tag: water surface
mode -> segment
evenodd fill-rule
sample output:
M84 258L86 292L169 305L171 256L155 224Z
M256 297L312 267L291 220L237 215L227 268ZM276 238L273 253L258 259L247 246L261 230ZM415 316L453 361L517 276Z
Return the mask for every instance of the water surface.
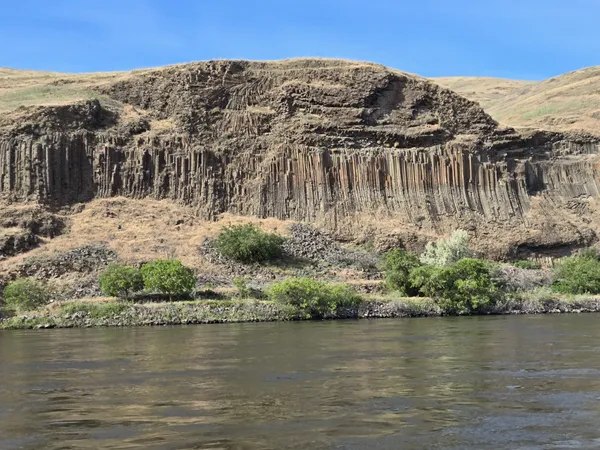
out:
M398 320L252 324L149 328L16 331L0 331L0 449L440 449L600 449L600 314L522 317L405 319Z

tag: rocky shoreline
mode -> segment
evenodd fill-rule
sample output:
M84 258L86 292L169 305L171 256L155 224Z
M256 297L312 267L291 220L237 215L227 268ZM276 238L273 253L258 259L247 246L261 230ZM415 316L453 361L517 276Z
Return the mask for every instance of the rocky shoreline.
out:
M0 329L39 329L62 328L117 327L187 325L223 323L262 322L306 320L297 311L283 305L267 301L255 300L217 300L187 302L132 304L115 302L101 303L68 302L54 310L38 311L7 318L0 319ZM337 310L335 314L323 319L328 320L384 319L415 317L435 317L443 315L441 311L432 300L419 298L409 298L397 300L365 300L356 308ZM581 313L600 312L600 298L591 297L543 300L515 300L507 302L486 313L489 315Z

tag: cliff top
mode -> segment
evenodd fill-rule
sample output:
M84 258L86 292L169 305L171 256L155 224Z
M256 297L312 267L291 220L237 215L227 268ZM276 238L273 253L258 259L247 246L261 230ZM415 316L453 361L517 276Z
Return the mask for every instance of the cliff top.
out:
M310 146L344 147L351 146L367 147L379 145L401 147L432 145L448 141L459 135L484 136L496 128L495 122L476 104L423 78L371 63L329 59L294 59L279 61L208 61L124 72L85 74L68 74L0 69L0 126L19 134L42 134L53 130L115 128L123 135L176 132L208 143L230 138L242 139L252 136Z
M536 128L557 131L570 131L581 130L597 134L600 129L600 65L569 73L540 82L484 77L442 77L429 80L480 104L486 112L504 126ZM123 109L124 104L107 93L112 85L147 77L171 76L212 64L242 64L248 69L276 74L286 72L287 84L304 78L300 72L336 70L341 72L364 71L379 71L424 81L421 77L392 69L373 63L332 59L299 58L279 61L216 61L182 64L123 72L114 72L75 74L0 68L0 112L5 118L22 114L13 112L23 107L67 105L96 98L113 109Z
M97 90L109 84L149 74L159 74L163 72L183 71L190 67L219 62L229 62L225 60L221 61L199 62L177 64L154 68L138 69L130 71L85 73L69 73L14 69L0 67L0 113L6 113L22 107L37 106L51 106L68 104L89 99L102 98L101 93ZM264 70L272 70L314 68L334 68L347 69L371 67L385 68L380 65L366 62L321 58L297 58L277 61L228 61L246 63L263 67ZM386 68L386 70L403 73L395 70Z

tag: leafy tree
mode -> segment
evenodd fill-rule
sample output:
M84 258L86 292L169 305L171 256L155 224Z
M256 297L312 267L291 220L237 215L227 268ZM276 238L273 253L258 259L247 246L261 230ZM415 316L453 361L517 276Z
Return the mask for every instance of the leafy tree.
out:
M259 228L251 224L223 228L216 240L216 249L223 255L234 260L244 263L257 263L275 260L281 256L284 239L277 234L264 232Z
M269 298L274 301L294 307L306 318L324 318L335 314L339 308L348 308L355 307L359 304L361 299L359 295L347 285L332 285L308 278L290 278L277 283L272 286L269 292Z
M33 310L49 303L51 299L52 295L51 289L45 284L33 278L21 278L7 284L3 292L4 300L4 304L7 309L18 312Z
M422 294L433 298L446 314L455 315L478 313L484 312L494 305L501 295L500 291L493 278L489 261L465 258L459 261L454 266L442 267L422 266L411 273L411 280L414 286L419 288Z
M417 256L411 253L406 252L401 249L394 249L386 254L382 266L382 268L385 273L385 280L387 287L391 290L399 291L408 296L418 295L418 289L414 289L409 278L410 272L421 265Z
M189 294L194 288L196 284L196 277L191 269L186 267L179 260L158 260L142 265L141 272L143 278L144 286L147 291L153 291L168 295L170 300L175 296L179 296Z
M448 238L439 239L436 243L428 243L420 259L423 264L441 267L449 266L465 258L471 258L473 253L469 246L469 237L467 232L463 230L457 230Z
M600 294L600 263L594 251L587 251L579 255L566 258L559 262L554 271L553 290L557 292L569 294Z
M100 288L105 295L111 296L128 298L131 293L142 290L144 286L144 281L140 272L141 271L134 267L111 264L101 275L99 280Z

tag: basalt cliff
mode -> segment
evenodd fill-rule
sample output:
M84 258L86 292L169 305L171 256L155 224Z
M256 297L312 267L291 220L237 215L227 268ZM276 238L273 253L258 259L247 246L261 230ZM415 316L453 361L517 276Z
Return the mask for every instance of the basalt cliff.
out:
M373 238L381 248L398 244L411 248L460 227L469 231L477 248L495 258L560 255L596 243L599 227L600 139L592 134L509 129L499 125L477 104L430 81L373 64L328 60L294 60L277 62L213 61L119 74L97 79L55 76L46 83L61 92L85 86L86 98L22 107L0 113L0 204L7 214L23 205L39 204L50 212L99 198L167 199L193 208L201 218L212 220L223 214L309 222L347 240Z

